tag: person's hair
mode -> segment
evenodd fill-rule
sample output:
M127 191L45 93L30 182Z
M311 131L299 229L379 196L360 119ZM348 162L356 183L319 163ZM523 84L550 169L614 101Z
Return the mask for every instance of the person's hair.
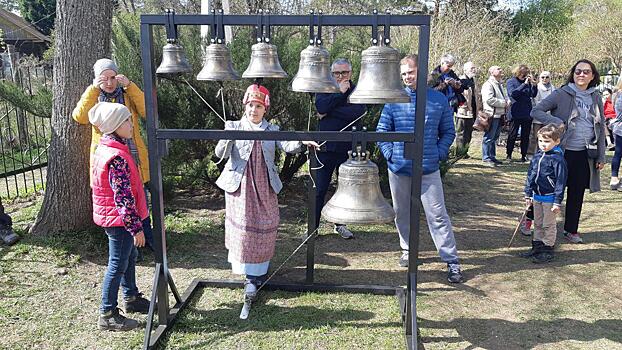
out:
M579 64L581 63L585 63L589 65L590 65L590 69L592 70L593 78L588 85L588 89L596 86L600 84L600 75L594 64L594 63L589 60L585 59L580 59L582 60L577 61L570 70L567 79L567 84L574 83L574 72Z
M400 65L404 65L406 64L413 63L416 67L417 65L418 59L418 55L416 54L408 54L400 60Z
M502 67L498 66L494 65L495 66L492 66L488 69L489 75L492 75L494 70L501 68Z
M518 65L512 69L512 73L514 77L518 77L520 75L521 71L525 69L529 69L529 67L528 66L524 64L519 64L521 65Z
M537 135L537 136L554 140L555 141L559 141L563 132L562 129L554 124L549 124L545 126L544 126L538 130Z
M604 88L603 91L603 92L606 91L610 93L608 94L612 94L613 93L612 89L608 88Z
M351 68L349 69L352 70L352 66L349 60L348 60L344 58L338 58L332 63L331 67L331 71L336 65L347 65Z
M472 61L466 61L468 62L464 63L463 67L463 71L466 72L467 68L472 67L476 66L475 65Z
M551 77L551 73L548 71L542 71L539 76L540 77L542 77L544 75L549 77L549 78Z
M440 62L441 65L448 63L446 64L455 64L456 60L453 55L449 54L445 54L441 57Z

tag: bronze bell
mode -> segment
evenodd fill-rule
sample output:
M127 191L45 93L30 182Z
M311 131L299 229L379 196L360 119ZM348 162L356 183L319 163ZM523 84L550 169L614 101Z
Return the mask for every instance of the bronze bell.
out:
M327 50L321 46L310 45L302 51L299 65L299 69L291 84L291 90L298 92L321 93L339 93L340 89L336 81L332 76L330 69L329 54Z
M163 52L162 61L160 65L156 70L156 74L177 74L188 73L192 71L192 67L189 64L182 46L174 42L166 44L163 48Z
M395 214L393 209L384 198L380 189L378 167L364 156L353 157L351 152L348 152L350 156L348 160L339 166L339 172L337 190L322 210L321 214L328 222L343 224L372 224L387 223L394 220Z
M357 86L351 94L348 99L350 103L359 104L410 103L410 98L403 88L400 75L399 54L399 50L386 46L372 46L362 52L362 57L360 73Z
M198 74L196 78L198 80L216 81L235 80L240 80L240 75L233 67L230 51L225 44L217 43L212 43L206 48L205 55L204 65L202 69Z
M248 67L241 77L245 78L286 78L288 75L282 68L279 61L276 46L265 42L261 42L253 45L251 48L251 59Z

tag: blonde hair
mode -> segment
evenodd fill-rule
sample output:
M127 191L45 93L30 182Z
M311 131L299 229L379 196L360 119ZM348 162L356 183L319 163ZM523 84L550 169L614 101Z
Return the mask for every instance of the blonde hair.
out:
M524 64L520 64L512 69L512 73L514 77L518 77L519 76L521 71L525 69L529 70L529 68L528 66Z

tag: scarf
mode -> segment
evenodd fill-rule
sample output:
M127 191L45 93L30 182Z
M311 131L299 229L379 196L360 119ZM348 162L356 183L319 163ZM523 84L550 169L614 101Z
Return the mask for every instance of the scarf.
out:
M124 104L123 88L119 87L117 87L112 93L108 93L103 90L100 89L100 93L98 98L98 102L110 102Z

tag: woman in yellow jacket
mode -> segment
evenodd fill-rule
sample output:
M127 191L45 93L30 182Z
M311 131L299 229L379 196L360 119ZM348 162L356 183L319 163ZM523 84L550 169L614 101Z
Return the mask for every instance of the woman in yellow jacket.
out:
M138 165L143 184L149 182L149 163L147 149L141 135L138 121L138 117L146 118L144 95L142 90L125 76L118 73L118 67L111 59L103 58L95 62L93 67L95 77L92 85L86 88L72 114L72 118L77 122L81 124L89 124L88 113L91 108L99 102L114 102L123 104L132 112L133 134L133 145L130 145L130 149ZM91 155L94 153L102 134L94 125L92 128L92 137L90 150Z

